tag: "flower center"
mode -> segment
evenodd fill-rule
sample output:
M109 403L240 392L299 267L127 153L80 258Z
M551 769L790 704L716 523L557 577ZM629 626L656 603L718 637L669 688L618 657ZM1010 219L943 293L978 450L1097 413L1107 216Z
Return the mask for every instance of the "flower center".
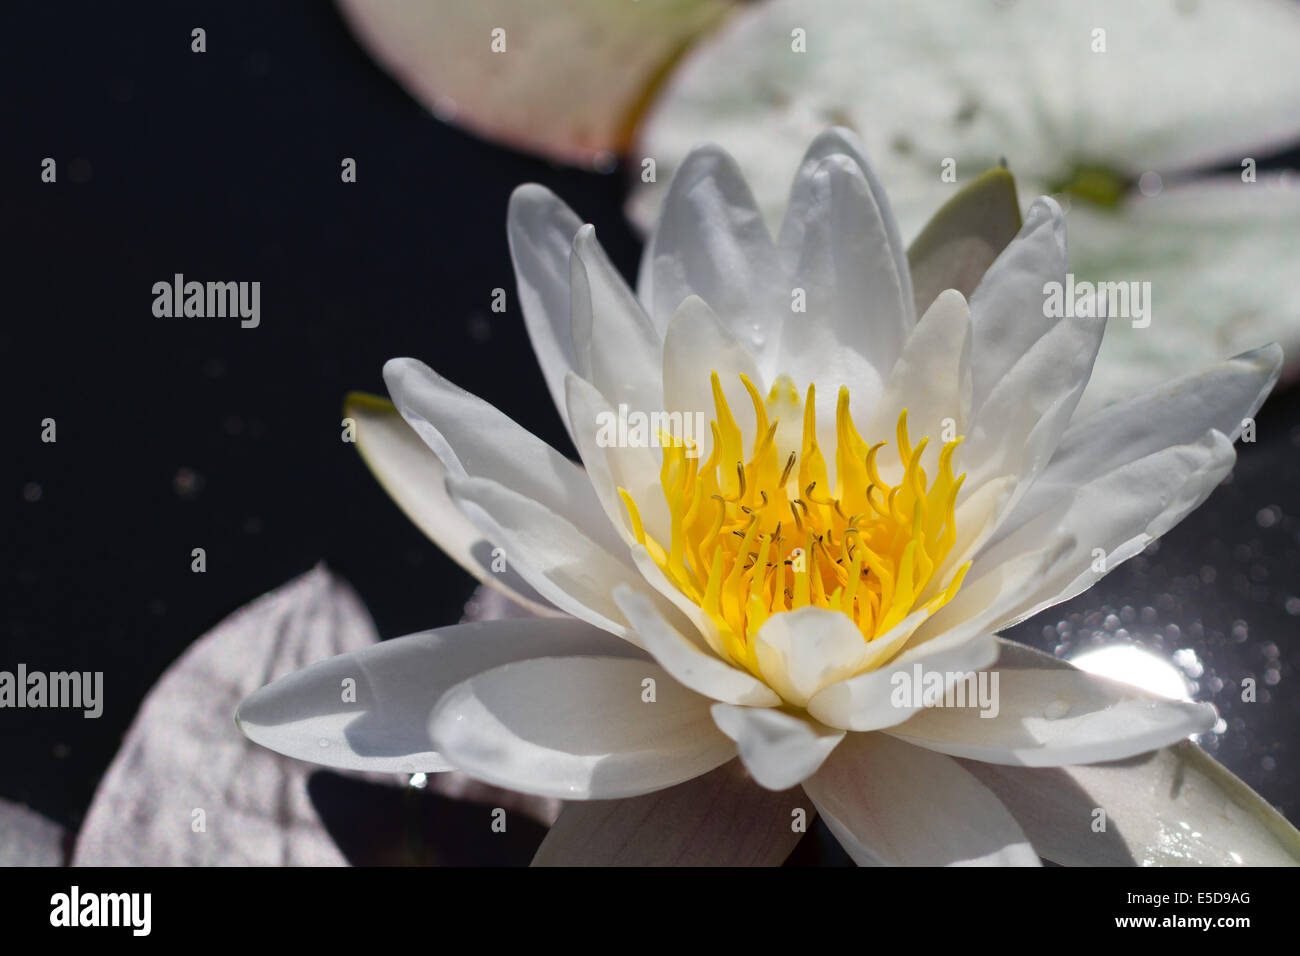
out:
M917 607L936 610L955 595L967 567L959 568L946 586L934 578L955 543L955 501L964 476L952 475L952 456L961 439L945 442L938 457L938 474L931 483L920 463L929 438L912 445L904 409L895 428L897 467L878 456L888 441L868 446L856 430L849 411L849 390L839 390L836 413L835 483L832 489L816 433L814 388L810 383L802 408L795 385L786 375L777 379L765 402L750 379L740 376L753 406L756 424L750 456L744 459L742 430L735 421L715 371L711 380L716 416L711 425L713 450L700 467L693 442L662 434L661 483L670 518L670 540L662 543L646 533L635 500L620 487L635 537L674 586L704 611L713 632L705 635L717 652L758 675L754 635L775 614L815 605L849 616L867 643L885 634ZM802 416L802 437L797 450L780 448L778 412ZM899 480L892 484L880 475L885 465Z

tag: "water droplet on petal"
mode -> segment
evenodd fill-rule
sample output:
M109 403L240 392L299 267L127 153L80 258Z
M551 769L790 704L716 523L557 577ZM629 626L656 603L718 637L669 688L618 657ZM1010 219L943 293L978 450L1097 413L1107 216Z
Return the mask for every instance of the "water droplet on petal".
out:
M1060 698L1050 701L1044 711L1044 715L1047 719L1052 720L1060 719L1068 714L1070 710L1070 704L1066 701Z

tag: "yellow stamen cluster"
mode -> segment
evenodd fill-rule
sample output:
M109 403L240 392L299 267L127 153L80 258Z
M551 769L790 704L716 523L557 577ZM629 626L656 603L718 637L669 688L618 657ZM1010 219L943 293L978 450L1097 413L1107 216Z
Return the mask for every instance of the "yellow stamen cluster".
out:
M945 443L938 457L938 476L930 484L920 463L929 438L911 444L905 409L897 422L896 437L901 479L892 485L881 477L876 457L888 442L866 445L850 417L848 389L840 388L836 412L835 487L829 488L826 464L816 438L814 388L810 385L804 402L801 448L786 452L778 447L778 420L769 420L769 410L799 407L798 392L788 377L778 378L765 403L753 382L740 376L752 403L757 426L750 457L744 460L742 431L734 418L715 371L711 378L715 410L711 454L700 467L692 442L662 434L663 458L660 478L670 517L671 538L665 545L646 533L636 503L624 488L620 490L635 536L673 585L704 611L716 632L706 635L718 652L758 675L753 638L771 615L814 605L849 615L867 643L886 633L920 604L934 611L955 595L966 567L960 568L943 590L929 587L955 542L955 501L964 476L953 477L952 456L961 438Z

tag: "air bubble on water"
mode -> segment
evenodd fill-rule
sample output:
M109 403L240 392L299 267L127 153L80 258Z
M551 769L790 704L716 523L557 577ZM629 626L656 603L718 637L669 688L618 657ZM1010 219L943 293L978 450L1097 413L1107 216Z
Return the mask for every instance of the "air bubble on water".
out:
M202 478L192 468L182 466L176 472L173 478L173 486L176 494L183 499L188 499L196 496L203 484Z
M1144 196L1151 197L1159 195L1162 190L1162 177L1157 173L1153 171L1146 171L1139 178L1138 185L1139 189Z
M1191 678L1199 678L1204 672L1204 667L1193 648L1180 648L1174 652L1172 656L1175 663Z

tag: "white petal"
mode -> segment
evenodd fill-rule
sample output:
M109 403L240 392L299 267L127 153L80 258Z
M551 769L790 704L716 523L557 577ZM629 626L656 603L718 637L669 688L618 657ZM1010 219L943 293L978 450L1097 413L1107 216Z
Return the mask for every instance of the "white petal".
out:
M1216 474L1231 463L1232 453L1207 428L1235 437L1278 379L1281 362L1280 349L1271 345L1179 379L1084 418L1066 431L1056 454L1012 512L999 523L981 558L1006 554L1041 537L1051 527L1075 529L1088 554L1088 576L1080 581L1084 587L1102 575L1090 568L1097 557L1092 548L1101 548L1106 556L1104 567L1109 571L1176 522L1199 500L1154 522L1174 502L1185 502L1192 493L1212 489ZM1084 574L1085 562L1078 562L1071 578ZM1096 509L1102 509L1103 519L1099 526Z
M1296 865L1300 860L1300 833L1265 801L1193 743L1182 742L1140 758L1111 763L1055 768L1027 768L960 760L1007 805L1041 855L1066 866L1241 865ZM1002 639L999 666L1072 669L1072 665L1040 651ZM1097 830L1098 808L1105 811L1106 829Z
M786 341L800 350L799 339L816 330L828 329L828 339L866 359L881 379L888 374L916 320L907 261L886 193L850 131L832 128L813 140L795 175L778 245L792 284L806 290L808 312L785 330Z
M997 647L992 635L984 632L968 633L967 628L958 628L906 650L886 666L831 684L812 697L807 706L810 714L829 726L856 731L876 730L901 723L926 704L925 700L893 699L893 692L902 680L912 680L916 669L942 674L949 683L958 675L986 667L996 659Z
M1050 459L1088 381L1102 335L1106 318L1057 318L990 390L987 398L981 405L977 395L969 439L961 449L968 476L966 487L975 488L1006 475L1015 475L1021 480L1012 503L1022 494Z
M599 657L552 657L513 662L476 675L451 688L439 701L429 720L429 733L436 746L458 769L487 782L525 792L568 799L606 799L644 794L688 780L733 758L735 745L714 727L708 716L708 701L674 681L663 669L648 661ZM646 680L653 680L654 700L646 701Z
M1185 375L1128 400L1095 412L1072 425L1063 435L1058 450L1013 513L1000 526L992 543L1006 537L1039 513L1059 506L1064 499L1074 497L1078 486L1146 456L1179 445L1198 442L1212 428L1235 440L1247 418L1253 416L1278 380L1282 361L1281 349L1274 345L1249 352L1204 370Z
M450 626L383 642L362 650L323 660L281 678L249 695L240 705L235 720L246 736L263 746L298 759L345 769L408 773L442 771L452 766L437 751L427 729L428 716L441 695L453 686L481 671L523 658L573 654L628 655L639 653L628 645L580 621L565 619L516 619ZM355 701L345 700L345 689L355 686Z
M1077 488L1070 497L1052 502L1053 506L979 553L973 566L993 565L1058 534L1071 534L1076 540L1075 555L1042 578L1030 596L994 626L1002 628L1080 593L1124 561L1141 552L1150 541L1161 536L1208 497L1232 468L1236 455L1228 438L1214 430L1195 443L1167 448L1121 466Z
M858 865L1004 865L1037 866L1040 862L1017 823L995 795L949 757L911 747L882 734L853 734L831 755L819 771L803 784L834 835Z
M692 295L683 301L674 314L664 339L663 358L663 392L665 409L691 416L690 436L697 446L700 459L706 461L712 449L712 431L707 424L717 418L710 376L715 372L732 413L743 434L753 441L756 425L752 402L740 378L743 373L752 381L761 396L765 395L764 382L751 355L730 331L724 327L711 308L700 297Z
M915 321L909 263L898 225L890 207L887 194L873 166L866 158L862 144L854 132L844 127L835 127L818 132L812 140L796 172L779 240L780 249L785 254L801 249L808 238L809 204L816 201L815 179L825 160L833 158L850 160L867 185L875 212L870 223L851 224L845 239L856 240L859 230L873 234L882 233L887 247L883 256L889 263L888 267L872 263L872 269L888 268L882 279L886 286L897 286L899 313L896 318L900 325L895 327L906 337ZM884 334L889 325L877 330ZM871 316L870 321L877 322L878 316Z
M1042 548L982 572L972 572L953 600L927 619L924 611L915 612L896 628L906 638L905 650L884 666L828 686L809 701L808 711L827 725L866 732L898 725L932 702L924 684L931 672L940 675L945 690L961 676L987 666L997 659L997 646L992 633L992 624L1007 617L1008 609L1021 606L1036 589L1040 579L1072 558L1076 550L1073 538L1064 536ZM899 645L886 634L867 647L884 642L894 650ZM916 686L918 693L907 693L905 689ZM904 690L895 696L895 688Z
M507 224L508 239L524 321L547 384L560 415L566 421L563 384L565 375L577 365L570 325L570 255L574 238L583 223L557 196L538 184L526 184L517 188L510 197Z
M616 411L594 385L573 372L566 377L566 400L574 441L596 494L609 520L626 543L631 545L634 540L628 513L618 493L620 487L634 498L646 532L658 540L666 540L669 532L669 514L659 478L660 460L655 448L609 440L608 434L601 434L606 422L618 422Z
M491 544L452 502L445 489L446 468L388 401L354 392L346 401L344 414L356 422L357 449L378 480L401 509L438 547L481 582L488 585L538 614L553 615L560 613L511 568L499 573L491 571Z
M718 702L710 710L717 726L737 744L740 758L758 783L769 790L784 790L799 784L816 771L845 736L844 731L827 727L819 723L765 707L740 707Z
M647 414L662 409L662 340L658 333L596 239L593 225L584 225L575 236L570 264L571 314L572 335L578 373L592 382L611 403L627 404L630 408Z
M503 552L500 556L540 593L560 609L609 632L636 641L612 598L613 589L620 585L650 591L627 557L627 548L619 541L612 553L563 518L539 503L486 479L448 477L448 493L464 514Z
M980 690L991 690L991 702L967 696L968 707L930 707L887 732L901 740L942 753L989 762L1025 766L1057 766L1123 759L1177 742L1191 734L1206 732L1218 718L1211 705L1165 699L1133 687L1077 670L1047 669L1002 669L995 667L978 676ZM975 689L976 676L967 687Z
M1027 551L1001 562L985 562L969 569L957 594L945 605L919 625L909 645L914 647L940 637L952 641L954 633L977 631L994 632L1011 611L1022 606L1038 589L1042 580L1063 568L1070 569L1078 554L1078 542L1070 533L1062 532L1049 537L1045 546L1034 551Z
M776 693L747 673L704 650L670 624L645 594L621 588L616 590L614 596L620 608L640 639L640 644L668 673L685 686L712 699L728 703L759 707L778 706L782 702Z
M785 296L785 310L789 308L787 283L775 247L734 160L725 152L709 145L691 151L672 178L657 226L644 249L637 290L656 327L663 332L680 303L690 294L699 294L741 340L758 349L775 345L781 320L780 297Z
M791 288L804 290L806 312L791 314L784 323L778 367L801 383L814 381L832 397L840 385L849 385L860 405L853 410L866 415L915 321L907 266L883 189L873 188L859 159L836 150L842 136L833 132L814 141L794 181L789 209L780 236L780 251L790 275Z
M618 801L586 801L567 804L537 851L533 866L780 866L803 836L791 825L796 811L803 811L806 820L815 817L816 810L801 789L779 794L756 785L739 762L733 760L714 770L672 788Z
M1045 284L1051 282L1064 283L1067 267L1065 222L1060 206L1047 196L1033 201L1018 234L993 262L971 296L970 303L973 336L972 357L975 407L979 408L1012 367L1058 320L1045 315Z
M936 464L950 420L953 435L965 435L968 426L971 406L971 377L969 351L971 329L968 305L959 291L947 290L939 295L917 324L889 375L883 394L863 433L872 442L876 436L893 438L901 410L908 410L908 428L914 445L925 435L931 439L922 460L923 467L931 474L935 474ZM903 472L895 452L880 457L882 475L886 466L896 482Z
M581 468L483 400L455 385L414 359L395 359L385 363L384 376L395 403L404 418L437 455L451 475L490 479L556 512L604 547L619 547L622 543L616 530L604 516L591 484Z
M867 664L869 657L868 645L852 620L846 614L815 606L808 606L791 611L774 614L762 625L754 639L757 662L766 683L792 705L803 706L824 687L858 673Z
M701 608L672 583L643 546L636 545L631 548L631 556L637 568L656 593L673 605L695 628L694 632L686 631L688 638L711 649L720 658L725 657L724 643L717 626Z

